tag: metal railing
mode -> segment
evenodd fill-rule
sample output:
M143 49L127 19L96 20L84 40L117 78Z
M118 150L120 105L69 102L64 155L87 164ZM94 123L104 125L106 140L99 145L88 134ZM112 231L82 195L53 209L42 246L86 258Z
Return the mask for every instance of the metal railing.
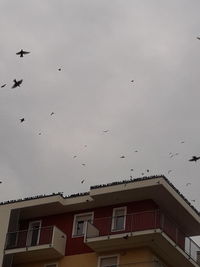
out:
M109 237L118 234L125 234L123 237L125 240L129 236L125 233L131 233L139 231L152 230L158 229L165 233L168 237L192 259L200 265L200 248L191 238L186 236L172 219L159 210L153 210L151 211L147 211L128 214L124 216L110 217L98 218L94 218L92 223L87 222L87 227L85 235L86 244L89 238L105 236Z
M47 227L43 227L31 229L12 232L7 233L5 248L5 250L8 249L13 249L29 247L33 246L37 246L42 245L51 244L52 242L54 227L55 226L49 226Z

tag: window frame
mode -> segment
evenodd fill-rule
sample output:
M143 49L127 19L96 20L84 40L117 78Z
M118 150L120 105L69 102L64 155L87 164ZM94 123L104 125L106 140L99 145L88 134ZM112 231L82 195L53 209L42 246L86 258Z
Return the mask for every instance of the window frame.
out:
M72 238L83 237L85 234L86 227L86 223L84 223L84 225L83 234L79 235L78 236L75 232L77 223L77 217L85 216L90 215L91 215L91 220L93 223L94 217L94 211L89 212L76 214L74 214L73 226L72 231Z
M119 264L120 254L111 254L113 255L109 255L99 256L98 259L98 265L96 266L101 267L103 267L99 264L101 264L101 260L107 258L117 257L117 267Z
M113 208L112 218L111 231L112 232L117 232L124 231L126 227L126 222L127 210L127 206L121 206L123 207L119 207ZM116 229L114 228L115 224L115 220L116 218L115 214L117 210L121 210L122 208L124 211L124 221L123 228L121 229Z

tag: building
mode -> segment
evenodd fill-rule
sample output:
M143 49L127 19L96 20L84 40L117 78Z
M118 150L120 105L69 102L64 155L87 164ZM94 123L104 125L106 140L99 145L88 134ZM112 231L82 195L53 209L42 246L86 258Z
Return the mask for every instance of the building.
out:
M111 267L117 266L122 267L196 267L200 266L200 248L190 237L200 235L200 214L164 176L154 176L90 187L90 192L64 197L60 193L47 196L40 196L2 203L0 209L1 224L0 229L0 264L4 267Z

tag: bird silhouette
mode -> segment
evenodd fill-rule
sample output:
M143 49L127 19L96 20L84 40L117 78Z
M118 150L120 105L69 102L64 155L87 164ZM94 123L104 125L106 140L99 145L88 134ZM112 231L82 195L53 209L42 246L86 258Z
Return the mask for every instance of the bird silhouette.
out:
M6 85L6 84L4 84L0 86L2 87L0 88L4 88Z
M85 179L82 179L81 181L82 185L85 181Z
M130 171L134 171L134 169L130 169Z
M12 88L20 87L21 83L22 85L23 80L22 79L17 81L15 78L14 81L13 79L14 85L13 84Z
M105 130L102 132L107 133L109 132L109 130Z
M61 68L59 68L58 71L61 71Z
M172 172L172 170L168 170L168 174Z
M74 155L73 158L76 158L78 156Z
M86 166L85 162L84 164L83 162L82 166Z
M134 81L135 80L131 80L132 84Z
M191 162L195 161L193 162L195 162L199 160L200 158L200 157L194 156L190 159L188 160Z
M54 112L51 112L50 116L51 114L51 116L55 114Z
M181 141L181 144L184 144L185 142L186 141Z
M149 172L149 169L145 170L148 172Z
M39 132L38 135L41 135L41 132Z
M16 53L16 55L20 55L20 57L23 57L25 55L31 53L27 51L24 51L22 48L20 51Z
M127 235L126 235L122 238L126 240L127 240L129 236Z
M123 158L122 159L126 157L123 155L119 158Z
M136 153L139 151L137 150L133 151Z
M25 118L21 118L20 121L21 123L25 121Z
M200 37L197 37L198 40L200 40Z

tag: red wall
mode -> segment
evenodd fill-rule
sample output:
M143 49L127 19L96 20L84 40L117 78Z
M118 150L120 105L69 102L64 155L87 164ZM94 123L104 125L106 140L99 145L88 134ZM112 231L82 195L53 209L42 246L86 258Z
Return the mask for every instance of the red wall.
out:
M107 224L111 224L111 219L108 219L108 217L112 217L113 208L117 207L126 206L127 208L127 214L135 213L136 212L149 211L158 209L158 206L151 200L144 200L144 201L125 203L118 205L96 208L92 210L85 210L77 211L72 213L68 213L39 218L31 219L34 220L38 220L38 219L42 220L42 227L55 225L67 235L66 255L70 255L84 253L93 252L83 241L83 237L76 237L72 238L72 232L74 216L76 214L93 211L94 213L94 224L97 224L99 229L104 232L110 232L111 226ZM20 230L24 229L28 229L29 221L22 221L20 224ZM148 219L146 217L145 223L149 226ZM128 218L126 224L128 227L129 222ZM44 238L41 236L42 240Z

